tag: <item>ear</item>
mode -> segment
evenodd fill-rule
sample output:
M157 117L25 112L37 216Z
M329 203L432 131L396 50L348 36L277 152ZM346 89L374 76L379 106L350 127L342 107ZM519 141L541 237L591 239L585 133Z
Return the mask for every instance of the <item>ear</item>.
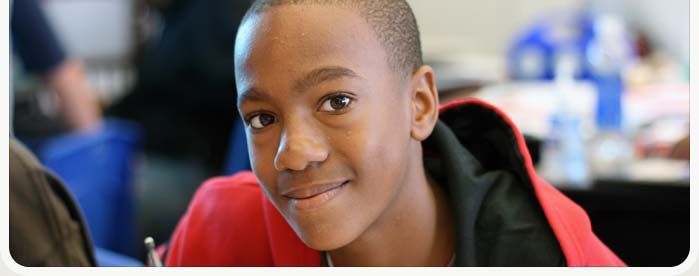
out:
M434 71L430 66L424 65L414 72L412 76L411 107L412 107L411 126L411 136L418 141L423 141L431 134L438 118L439 112L439 100L434 78Z

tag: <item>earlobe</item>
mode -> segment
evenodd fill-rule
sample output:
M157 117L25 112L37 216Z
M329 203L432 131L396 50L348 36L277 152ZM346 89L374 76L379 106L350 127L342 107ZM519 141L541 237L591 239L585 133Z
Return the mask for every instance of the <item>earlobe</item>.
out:
M434 70L429 66L423 65L412 75L412 84L411 105L413 109L411 131L411 135L415 140L422 141L426 139L432 132L438 118L438 107L439 103L438 94L434 79Z

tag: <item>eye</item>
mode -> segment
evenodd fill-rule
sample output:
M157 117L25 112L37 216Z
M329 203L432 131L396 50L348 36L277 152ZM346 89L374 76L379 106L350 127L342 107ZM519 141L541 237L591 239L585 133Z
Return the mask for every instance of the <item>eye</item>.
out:
M324 100L320 108L320 111L329 112L335 112L340 111L346 108L351 104L352 100L353 99L349 97L344 95L334 95Z
M253 129L260 129L265 127L275 122L276 118L274 116L267 114L257 114L249 118L248 123Z

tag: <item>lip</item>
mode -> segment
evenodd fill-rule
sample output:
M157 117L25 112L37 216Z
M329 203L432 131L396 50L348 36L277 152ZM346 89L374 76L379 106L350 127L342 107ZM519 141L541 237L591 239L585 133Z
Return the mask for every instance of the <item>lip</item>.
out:
M293 188L283 192L282 195L290 200L291 205L296 209L300 211L314 209L322 205L337 196L342 189L349 181L341 181L319 184L315 184L303 187Z

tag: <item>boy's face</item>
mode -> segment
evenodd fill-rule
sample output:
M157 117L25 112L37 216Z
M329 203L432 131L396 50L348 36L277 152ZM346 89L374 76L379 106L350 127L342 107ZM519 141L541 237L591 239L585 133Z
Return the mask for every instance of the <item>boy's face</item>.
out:
M239 111L246 122L246 131L252 168L268 198L273 202L303 241L316 250L333 250L352 242L371 226L384 221L381 216L401 190L408 169L420 156L412 150L410 94L411 86L410 76L400 76L389 67L384 49L367 23L354 11L337 7L320 5L290 5L271 8L245 22L236 41L236 75L239 97Z

